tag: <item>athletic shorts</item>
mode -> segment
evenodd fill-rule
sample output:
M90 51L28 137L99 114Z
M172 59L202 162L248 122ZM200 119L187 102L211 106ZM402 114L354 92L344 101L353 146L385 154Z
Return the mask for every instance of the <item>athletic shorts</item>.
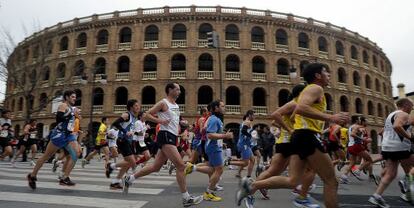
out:
M77 141L78 136L73 134L70 134L68 137L69 142L76 141Z
M257 156L255 152L257 151L255 150L259 150L258 146L256 145L254 146L251 147L251 148L254 155Z
M393 161L397 161L404 160L410 158L411 154L411 152L409 151L400 151L392 152L382 151L381 154L384 160L388 160L389 159Z
M241 155L241 159L243 160L247 160L251 158L253 155L252 149L248 145L244 145L242 146L238 146L238 151L239 151Z
M26 141L23 139L22 138L19 142L20 146L25 146L26 150L27 149L31 148L32 145L36 145L38 144L38 140L36 139L27 139Z
M327 151L330 152L335 152L341 149L342 149L338 142L332 141L328 141L327 144Z
M9 142L9 139L7 138L0 138L0 146L4 148L8 146L11 146Z
M177 136L167 131L159 131L157 135L157 140L156 142L159 148L161 149L163 145L167 144L177 146Z
M187 151L189 148L189 143L186 141L181 141L180 143L180 147L181 147L183 151Z
M348 147L348 152L352 155L356 156L358 155L365 150L365 148L363 144L355 144L353 145Z
M223 158L223 156L222 151L216 151L212 152L208 152L207 154L209 158L209 166L213 167L217 167L222 166L224 165Z
M302 160L304 160L309 156L315 153L316 148L317 149L323 153L326 153L326 149L321 139L321 135L318 133L314 131L307 129L298 129L293 132L291 138L291 143L293 151L293 154L297 154L300 158Z
M192 141L191 148L192 150L197 151L200 155L202 152L201 148L202 150L201 140L199 139L195 139L195 137Z
M117 142L118 149L119 151L123 156L124 157L126 157L134 154L133 145L132 146L132 141L125 139L118 139Z
M51 141L53 145L57 146L58 148L62 148L66 146L70 141L70 132L63 132L59 130L53 129L50 134L49 136L50 140Z
M141 154L145 151L149 149L148 148L143 140L141 143L138 141L133 141L134 151L135 149L134 154L137 155Z
M95 145L94 149L98 151L100 151L103 147L107 147L108 145L106 142L105 144L97 145Z
M108 139L108 146L109 148L113 147L117 147L117 141L112 139Z
M276 144L276 153L282 154L283 157L286 158L290 157L293 153L293 151L292 146L290 142L286 143L282 143Z

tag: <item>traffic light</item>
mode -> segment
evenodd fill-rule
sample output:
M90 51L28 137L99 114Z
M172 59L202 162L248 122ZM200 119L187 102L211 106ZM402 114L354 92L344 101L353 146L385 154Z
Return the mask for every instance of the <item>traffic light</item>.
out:
M210 32L207 32L207 43L208 47L213 48L218 48L219 44L218 35L218 33L214 31Z

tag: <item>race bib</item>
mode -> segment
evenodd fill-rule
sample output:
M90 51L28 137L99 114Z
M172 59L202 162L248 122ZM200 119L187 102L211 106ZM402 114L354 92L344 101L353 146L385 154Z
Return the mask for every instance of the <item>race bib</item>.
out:
M139 143L140 147L146 147L146 145L144 141L143 140L139 140Z
M8 130L2 130L0 133L0 137L4 138L8 137Z
M36 139L36 133L31 133L29 138L32 139Z

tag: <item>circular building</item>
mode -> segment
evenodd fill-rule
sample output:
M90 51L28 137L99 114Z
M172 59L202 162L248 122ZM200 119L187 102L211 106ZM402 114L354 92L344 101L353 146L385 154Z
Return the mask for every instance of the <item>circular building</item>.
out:
M78 97L76 104L82 111L81 127L86 128L92 115L95 122L105 115L111 121L125 111L126 100L134 98L140 101L143 110L147 110L165 95L164 88L167 82L174 81L180 83L182 94L177 102L184 117L192 121L198 116L198 109L215 99L222 97L226 104L225 125L230 128L239 124L242 116L249 109L255 109L258 123L270 123L269 114L287 101L288 94L294 84L288 76L293 67L300 74L306 65L313 62L320 62L327 65L331 73L331 84L326 90L329 112L334 113L342 111L365 115L374 135L383 124L384 117L394 109L390 77L392 72L392 66L382 49L367 38L339 26L309 18L271 11L229 7L190 7L167 7L121 11L78 18L49 27L28 37L17 46L9 59L9 69L15 73L17 78L8 80L5 107L13 111L15 128L19 131L28 113L39 120L45 132L54 121L52 100L66 89L75 89ZM219 48L208 48L207 32L217 31Z

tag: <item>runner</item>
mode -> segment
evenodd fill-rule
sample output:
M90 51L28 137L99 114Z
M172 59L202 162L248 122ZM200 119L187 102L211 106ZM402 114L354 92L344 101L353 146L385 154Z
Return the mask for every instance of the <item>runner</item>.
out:
M184 170L186 166L179 153L176 146L177 144L177 139L179 128L179 117L180 113L179 108L175 101L180 96L180 86L176 83L167 83L165 90L167 97L161 100L146 113L145 119L160 124L160 131L158 132L157 143L160 149L157 154L153 163L144 167L144 168L130 176L126 176L123 181L124 194L128 192L128 188L132 184L134 180L154 172L158 172L164 163L169 159L171 160L176 168L176 178L183 198L182 202L185 207L198 204L203 200L203 196L192 196L188 193L185 179ZM157 113L158 118L154 117Z
M334 167L336 164L338 171L339 169L340 171L344 164L346 159L345 157L345 153L341 147L342 147L341 142L341 125L336 124L334 123L330 123L329 127L328 146L327 148L330 153L332 157Z
M150 159L150 153L148 147L147 147L144 139L144 135L146 134L147 129L151 128L149 126L145 124L144 115L145 113L141 111L138 115L137 120L134 125L134 132L133 141L135 142L135 146L136 164L137 165L144 163Z
M6 157L8 156L11 158L13 158L13 150L10 143L11 139L12 137L13 139L13 132L11 128L11 124L6 122L6 123L1 124L0 131L0 145L3 149L3 151L1 155L0 156L0 160L2 160Z
M98 153L102 150L104 154L105 161L104 163L104 167L106 168L109 162L109 150L108 143L106 138L107 130L107 119L106 117L102 117L100 126L99 127L95 142L95 148L86 158L82 160L82 168L84 168L86 164L88 164L91 159Z
M206 191L203 196L204 200L217 202L223 199L220 197L216 196L217 185L223 172L224 163L223 156L223 139L232 139L234 135L230 132L223 133L223 122L219 119L223 117L225 107L224 102L220 100L216 100L210 104L211 110L212 115L208 118L206 133L207 131L207 142L205 148L207 154L209 158L208 166L200 166L191 164L186 168L185 173L188 174L194 171L196 171L210 175L209 176L209 185Z
M110 152L110 154L113 159L114 163L118 162L117 161L118 155L118 149L117 142L119 131L115 127L111 127L109 131L108 132L107 137L108 145Z
M398 167L400 163L410 163L411 149L411 141L413 138L411 131L413 122L409 115L413 108L413 101L407 98L401 98L396 102L397 110L388 115L385 121L381 153L386 163L383 176L380 183L375 192L369 199L369 202L375 205L383 208L390 207L381 196L390 183L394 180L398 172Z
M63 97L63 102L58 107L56 116L56 120L57 126L49 133L50 142L49 142L45 152L42 157L38 159L36 164L31 173L27 175L28 184L31 189L36 189L37 174L40 169L43 165L51 156L55 154L58 149L64 148L68 151L70 156L70 160L65 162L69 163L69 166L74 166L79 156L77 153L78 148L75 137L71 134L73 130L75 117L73 111L72 106L75 102L76 98L76 93L71 90L64 92ZM72 186L76 184L72 182L69 177L68 169L63 177L60 182L63 186L64 185Z
M335 177L335 172L329 155L325 152L325 148L320 139L320 135L323 129L324 121L339 123L348 121L348 115L341 113L332 115L324 113L326 109L326 101L323 88L329 84L329 73L325 65L318 63L312 63L307 66L304 71L304 79L308 84L300 95L295 109L293 115L295 119L294 130L291 137L292 153L290 157L289 170L289 177L281 176L274 176L272 188L295 188L300 182L307 166L316 171L324 183L324 201L327 208L337 207L337 190L338 184ZM240 205L243 198L247 197L252 189L252 181L245 178L242 181L240 189L236 197L237 204Z
M39 141L37 133L36 120L37 119L30 119L30 121L25 125L23 130L24 134L23 138L19 141L20 147L19 151L16 153L11 162L13 166L14 166L16 159L28 149L32 150L31 151L31 160L30 162L31 166L35 166L36 164L34 161L36 156L37 150L37 145Z

